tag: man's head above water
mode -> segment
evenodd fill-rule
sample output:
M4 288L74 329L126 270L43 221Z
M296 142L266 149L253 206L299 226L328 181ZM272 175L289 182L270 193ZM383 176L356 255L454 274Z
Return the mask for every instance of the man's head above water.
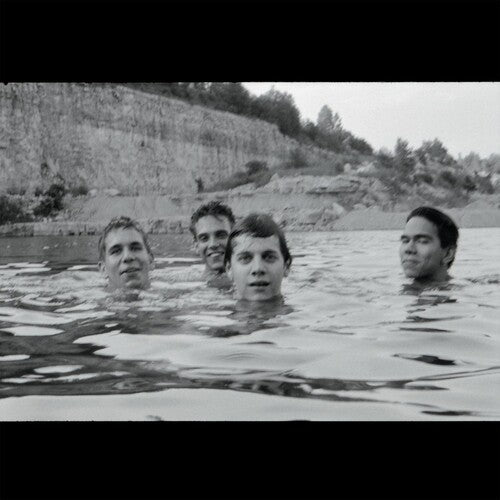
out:
M138 223L128 217L121 216L111 220L104 230L99 240L99 268L102 274L106 276L111 290L124 289L146 289L150 286L149 273L153 266L153 256L147 236Z
M450 217L435 208L423 206L415 209L409 214L404 231L401 237L400 256L402 267L406 276L421 282L442 281L449 278L448 271L454 261L459 233L457 226Z
M283 231L268 214L254 214L249 215L237 224L235 226L229 237L224 258L225 265L229 276L233 281L238 299L253 301L267 301L281 296L281 287L282 279L288 274L292 260Z
M212 201L199 207L193 214L191 218L190 230L194 238L196 251L202 259L205 266L205 271L209 274L222 274L224 271L224 255L228 238L235 221L231 208L218 201Z

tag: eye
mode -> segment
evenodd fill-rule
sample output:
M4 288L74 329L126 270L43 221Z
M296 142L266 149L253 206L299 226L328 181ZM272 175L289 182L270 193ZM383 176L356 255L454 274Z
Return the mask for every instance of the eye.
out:
M426 244L430 243L430 239L426 237L422 237L418 239L419 243Z
M264 257L264 259L268 262L273 262L277 260L279 258L274 254L266 254Z
M112 247L114 248L110 249L109 253L113 255L116 254L118 254L120 252L120 248L116 247Z
M216 238L220 239L224 239L228 237L228 233L225 231L221 231L216 233Z
M401 243L405 244L408 243L409 239L406 237L401 237Z
M132 245L131 250L134 251L142 251L143 248L142 245L138 244L134 245Z
M247 255L241 255L237 257L238 262L244 263L247 263L251 261L251 256Z
M202 235L198 237L198 241L202 242L206 242L208 240L208 236L204 235Z

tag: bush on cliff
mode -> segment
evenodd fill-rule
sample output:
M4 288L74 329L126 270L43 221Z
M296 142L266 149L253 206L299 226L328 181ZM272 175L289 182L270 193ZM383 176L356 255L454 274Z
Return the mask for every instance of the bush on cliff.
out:
M63 198L66 192L64 185L57 183L53 183L46 191L41 194L41 199L33 210L34 215L45 217L52 215L59 211L63 208Z
M207 192L219 191L232 189L239 186L253 182L257 188L267 184L270 180L273 174L273 173L267 166L266 162L250 161L245 164L246 171L237 171L230 176L212 185L205 190Z
M88 194L89 190L87 185L84 181L79 184L72 187L69 191L73 197L81 196L84 196Z
M0 195L0 225L9 223L28 222L32 220L32 218L26 209L24 205L23 199L16 196Z
M292 169L303 168L308 166L308 162L306 157L300 148L295 148L290 152L289 161L285 162L284 167L288 169Z

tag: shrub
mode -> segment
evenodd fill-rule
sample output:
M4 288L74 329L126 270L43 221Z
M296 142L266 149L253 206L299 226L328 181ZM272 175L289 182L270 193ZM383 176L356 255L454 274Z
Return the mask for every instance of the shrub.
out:
M425 183L431 185L433 184L433 178L431 174L426 172L422 172L413 175L413 179L417 184L421 183Z
M285 168L292 169L307 167L308 163L304 153L303 153L299 147L291 151L289 160L285 164Z
M72 196L84 196L88 194L89 190L86 184L85 183L81 183L81 184L75 186L70 189L70 192Z
M339 175L343 173L344 173L344 165L343 161L339 158L338 158L334 160L331 166L331 169L335 175Z
M270 170L266 168L266 170L262 170L253 175L249 177L250 181L254 182L254 183L256 187L260 187L266 185L270 180L273 174Z
M457 183L457 176L448 170L443 171L439 173L439 178L450 186L454 187Z
M6 189L7 194L15 196L16 195L22 196L26 194L26 187L18 186L11 186Z
M249 175L253 175L259 173L260 171L264 171L268 170L267 163L265 162L253 160L251 161L250 161L245 164L245 168L248 174Z
M477 189L477 187L475 183L472 178L468 175L466 175L463 180L462 183L462 188L468 192L469 192L473 191Z
M239 186L250 182L249 177L247 173L243 171L235 171L231 176L216 183L206 189L205 192L211 192L232 189Z
M31 218L26 211L23 205L23 200L14 198L4 195L0 195L0 225L9 223L22 222L26 222L31 220Z
M482 193L488 194L492 194L495 190L491 181L491 175L489 175L485 177L477 175L476 175L474 179L477 186L477 190Z
M62 184L54 183L42 194L42 198L38 205L33 210L34 215L46 217L62 209L63 205L62 200L66 191L65 187Z

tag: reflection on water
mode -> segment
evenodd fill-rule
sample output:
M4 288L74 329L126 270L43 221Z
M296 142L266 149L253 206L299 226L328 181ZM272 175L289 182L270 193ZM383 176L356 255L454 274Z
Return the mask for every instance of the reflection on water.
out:
M397 252L399 231L289 234L294 256L293 270L283 286L285 300L259 307L235 301L227 286L207 286L200 278L203 267L192 251L185 252L191 244L189 236L153 236L152 246L157 260L150 290L126 294L108 294L97 268L96 237L3 238L0 256L0 419L228 419L500 419L500 340L497 331L500 318L499 270L496 258L500 229L462 229L459 251L451 273L458 277L441 286L418 288L405 280L400 270Z

